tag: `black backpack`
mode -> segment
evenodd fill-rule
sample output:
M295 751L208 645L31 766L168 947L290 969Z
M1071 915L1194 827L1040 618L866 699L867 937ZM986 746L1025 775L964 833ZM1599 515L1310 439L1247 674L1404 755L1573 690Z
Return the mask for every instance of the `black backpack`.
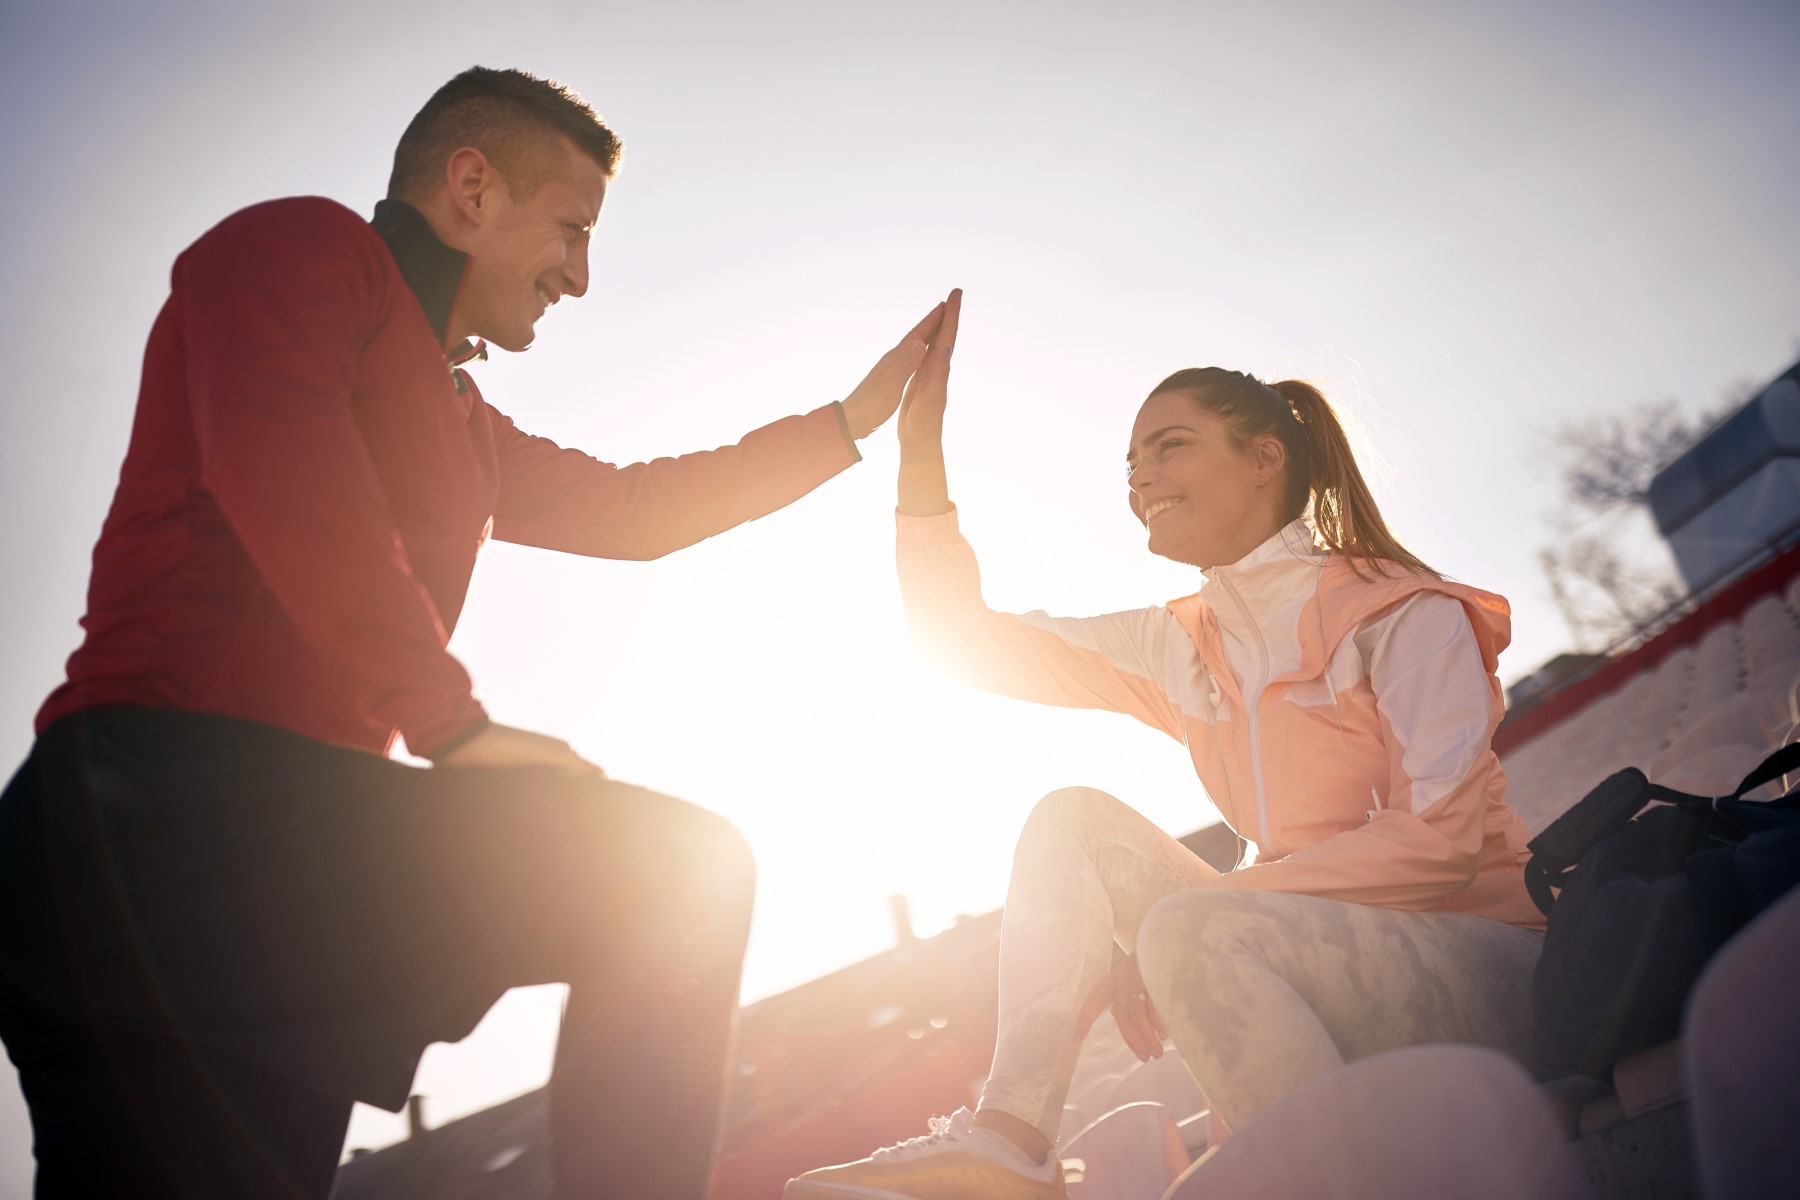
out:
M1701 797L1653 784L1635 767L1614 773L1530 842L1526 881L1534 900L1548 917L1548 930L1533 982L1537 1065L1549 1075L1608 1076L1617 1059L1677 1036L1686 997L1711 953L1800 879L1800 791L1770 801L1743 800L1744 793L1800 768L1800 741L1767 756L1728 797Z

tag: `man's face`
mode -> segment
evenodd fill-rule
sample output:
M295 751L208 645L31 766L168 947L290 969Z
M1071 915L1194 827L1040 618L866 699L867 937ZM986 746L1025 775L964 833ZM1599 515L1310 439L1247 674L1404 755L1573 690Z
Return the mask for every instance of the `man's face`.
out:
M514 198L503 176L497 177L483 206L491 205L463 247L471 258L455 304L454 328L510 351L522 351L534 341L536 321L563 296L583 296L589 283L587 254L591 233L602 208L607 182L600 165L564 141L564 162L525 200Z

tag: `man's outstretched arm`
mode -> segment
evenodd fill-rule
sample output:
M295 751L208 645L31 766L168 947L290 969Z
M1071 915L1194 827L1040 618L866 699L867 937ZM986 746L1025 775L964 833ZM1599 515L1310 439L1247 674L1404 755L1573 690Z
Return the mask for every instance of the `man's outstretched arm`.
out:
M490 408L500 460L501 488L495 515L495 536L503 540L602 558L653 559L775 511L800 498L859 459L852 441L868 435L891 416L943 313L941 304L880 360L854 392L842 402L765 425L730 447L619 467L518 430L507 417Z

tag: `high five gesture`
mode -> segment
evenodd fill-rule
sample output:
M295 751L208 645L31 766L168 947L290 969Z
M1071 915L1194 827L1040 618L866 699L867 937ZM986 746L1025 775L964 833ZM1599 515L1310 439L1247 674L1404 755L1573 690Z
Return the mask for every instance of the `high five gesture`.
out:
M925 359L908 383L900 406L898 428L901 453L899 476L899 509L904 515L927 516L945 513L951 508L943 459L942 434L950 363L956 340L962 295L960 289L953 290L944 304L941 322L930 340Z

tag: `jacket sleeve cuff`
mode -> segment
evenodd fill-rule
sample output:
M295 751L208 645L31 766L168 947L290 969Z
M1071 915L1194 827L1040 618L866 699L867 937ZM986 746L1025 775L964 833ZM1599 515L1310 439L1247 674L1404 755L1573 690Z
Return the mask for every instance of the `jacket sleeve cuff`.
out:
M482 713L476 720L454 734L430 747L419 751L420 756L437 763L471 741L490 726L491 721L486 713Z
M853 463L861 461L862 455L854 437L849 428L847 417L841 401L834 401L830 406L835 416L838 428L845 444L850 451Z
M921 545L928 545L958 539L960 534L956 508L953 503L945 513L926 516L911 515L896 511L897 536L902 543Z

